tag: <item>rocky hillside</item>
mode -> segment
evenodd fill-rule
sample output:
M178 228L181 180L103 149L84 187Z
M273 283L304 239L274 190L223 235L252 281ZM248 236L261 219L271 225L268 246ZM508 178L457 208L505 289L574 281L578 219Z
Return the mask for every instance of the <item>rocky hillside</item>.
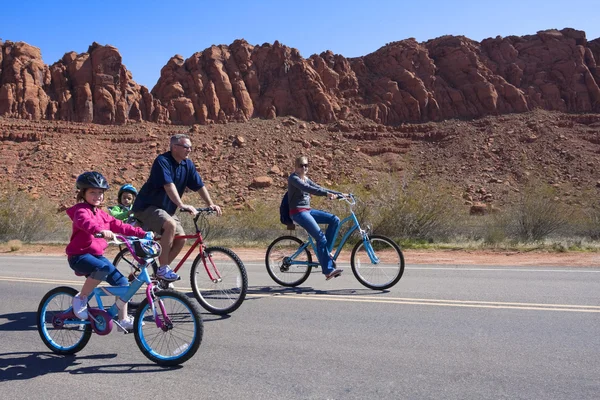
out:
M456 118L472 118L541 109L574 113L600 112L600 69L596 62L600 57L600 39L588 41L583 31L567 29L541 31L534 35L489 38L480 43L461 36L445 36L422 43L409 39L391 43L366 56L350 59L328 51L304 59L297 50L278 43L253 46L241 39L229 45L212 46L185 59L181 54L173 56L162 69L160 79L151 91L135 83L131 74L121 62L121 56L116 48L93 43L85 54L69 52L51 66L42 63L40 49L22 42L1 42L0 65L0 116L33 120L55 120L109 124L144 121L188 125L232 121L244 122L254 118L271 119L288 116L324 124L364 117L376 123L391 126Z
M311 159L310 177L324 185L351 183L371 189L390 175L398 181L444 182L467 208L479 203L502 207L514 197L529 179L555 186L562 202L575 205L597 203L600 165L600 114L572 114L538 110L531 112L488 117L466 121L450 120L436 123L406 124L394 127L377 124L365 118L324 124L303 121L290 117L269 120L253 119L245 123L175 126L144 122L114 126L56 121L33 121L0 117L0 193L17 191L31 196L48 198L56 206L73 204L75 196L74 182L77 175L86 170L96 169L104 173L114 187L108 194L108 203L114 203L118 186L129 181L139 188L147 177L154 157L167 149L169 135L184 131L191 135L194 149L191 155L215 200L230 210L249 207L253 200L280 199L294 159L298 154L308 154ZM190 196L190 202L200 204L199 198Z

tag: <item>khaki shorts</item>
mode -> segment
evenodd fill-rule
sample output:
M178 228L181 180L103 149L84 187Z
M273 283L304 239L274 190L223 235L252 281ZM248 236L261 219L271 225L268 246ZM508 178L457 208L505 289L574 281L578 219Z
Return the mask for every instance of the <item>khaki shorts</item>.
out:
M134 215L140 221L142 229L155 232L157 234L163 234L163 226L166 221L174 220L176 224L175 235L184 235L185 232L178 217L169 215L167 212L154 206L148 206L147 208L141 211L136 211Z

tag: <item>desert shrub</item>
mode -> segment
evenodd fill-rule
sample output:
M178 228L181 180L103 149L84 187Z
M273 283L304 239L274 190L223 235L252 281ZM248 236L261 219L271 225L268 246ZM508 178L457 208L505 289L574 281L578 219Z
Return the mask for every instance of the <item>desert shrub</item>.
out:
M508 238L508 221L502 213L495 213L494 214L488 215L481 218L484 222L482 239L484 244L488 246L497 246L505 242Z
M595 241L600 240L600 209L596 207L589 207L582 210L576 215L577 227L579 228L576 233L581 236L590 238L590 239Z
M212 215L207 217L208 229L208 235L205 235L204 229L201 228L203 235L210 245L216 245L218 244L232 246L237 245L249 245L253 243L265 243L272 240L286 228L279 221L279 201L270 200L268 201L252 201L245 207L239 210L235 210L230 207L226 207L222 216L218 217ZM182 213L179 217L186 232L193 233L195 230L192 217Z
M373 201L378 213L374 217L376 224L373 232L396 238L430 242L442 240L447 240L461 230L460 225L464 219L462 213L466 216L466 211L452 194L451 189L444 184L433 180L426 182L415 180L410 181L402 180L388 180L379 182L377 189L379 199Z
M508 219L508 228L512 236L517 240L521 242L533 242L540 241L555 233L569 234L565 232L566 228L570 226L569 222L573 213L570 208L559 202L556 197L556 189L548 185L538 182L536 183L530 183L524 188L518 201L511 210L509 210L506 216Z
M9 248L11 252L17 251L21 249L23 244L20 240L10 240L6 243Z
M37 241L59 241L68 239L68 230L70 226L68 222L68 218L63 213L57 214L55 205L51 205L50 202L44 199L34 199L22 192L15 192L11 193L0 195L0 241L16 240L20 240L27 243Z

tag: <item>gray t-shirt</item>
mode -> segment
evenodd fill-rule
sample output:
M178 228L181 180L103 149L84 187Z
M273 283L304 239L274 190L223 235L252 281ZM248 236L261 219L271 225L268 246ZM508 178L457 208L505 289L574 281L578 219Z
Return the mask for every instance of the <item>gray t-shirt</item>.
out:
M307 177L303 181L294 171L288 178L288 195L289 209L292 210L300 208L305 208L310 209L310 195L325 196L329 193L339 194L342 192L339 192L323 188L311 180Z

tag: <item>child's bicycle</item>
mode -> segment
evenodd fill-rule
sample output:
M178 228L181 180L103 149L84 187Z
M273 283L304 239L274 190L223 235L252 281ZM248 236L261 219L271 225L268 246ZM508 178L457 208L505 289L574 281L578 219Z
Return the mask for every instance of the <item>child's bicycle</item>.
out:
M63 286L51 290L43 297L37 312L38 331L44 344L55 353L64 355L77 353L87 345L93 332L106 336L117 322L118 309L132 297L145 282L146 286L146 298L142 301L135 314L133 331L137 345L146 357L159 365L168 366L181 364L191 358L199 348L203 335L203 321L197 305L183 294L172 290L155 291L155 286L149 276L147 269L154 257L160 253L160 245L152 240L132 238L116 235L115 241L126 246L140 266L140 272L136 278L129 286L119 287L105 286L97 287L90 297L96 300L98 307L88 307L88 320L81 320L75 316L72 309L72 299L79 292L74 288ZM102 301L103 296L117 296L118 298L112 306L105 306Z
M354 196L351 194L347 197L338 196L338 199L346 201L349 206L350 215L341 221L332 241L328 245L328 251L331 252L342 226L348 222L353 224L342 238L333 257L335 261L351 234L358 230L362 239L353 248L350 259L352 272L360 283L371 289L382 290L392 287L401 279L404 271L404 258L400 248L393 240L381 235L370 235L368 231L362 229L352 208L356 203ZM282 236L274 240L269 246L266 253L265 260L267 271L273 280L282 286L293 287L298 286L307 280L313 268L319 267L319 262L313 262L310 247L316 255L316 244L309 234L306 242L294 236Z
M202 229L207 229L208 223L205 217L215 211L209 208L197 208L198 214L193 218L196 233L191 235L175 236L175 239L196 239L193 244L174 269L177 273L194 250L198 247L198 254L192 262L190 272L190 283L195 297L202 307L213 314L222 315L228 314L239 308L245 298L248 287L247 273L244 265L237 255L230 249L216 246L207 247L203 238ZM118 267L126 264L131 267L130 280L139 274L139 269L128 248L123 248L114 258L113 264ZM161 289L169 287L167 282L159 281L157 286ZM138 294L129 304L133 307L138 307ZM153 268L155 273L158 266L153 262Z

